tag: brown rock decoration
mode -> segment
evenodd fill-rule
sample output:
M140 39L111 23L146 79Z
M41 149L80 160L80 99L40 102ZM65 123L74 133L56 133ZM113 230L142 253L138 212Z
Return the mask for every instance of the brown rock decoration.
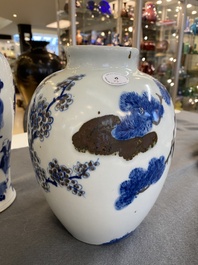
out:
M120 123L119 117L112 115L107 115L101 117L92 119L87 122L83 124L79 131L73 135L72 140L75 147L79 152L84 152L88 151L92 154L99 155L108 155L117 154L122 157L126 160L130 160L140 152L146 152L150 148L151 148L156 144L157 140L157 134L154 132L149 133L142 137L138 137L127 140L118 140L113 137L111 133L115 126Z

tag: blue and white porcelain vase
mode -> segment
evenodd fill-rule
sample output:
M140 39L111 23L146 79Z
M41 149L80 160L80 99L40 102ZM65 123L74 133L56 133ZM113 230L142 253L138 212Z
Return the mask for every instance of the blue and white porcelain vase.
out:
M14 97L15 93L14 89L12 73L9 65L6 58L0 53L0 212L4 211L7 208L12 204L16 196L16 192L12 185L11 180L10 162L11 146L12 133L14 117Z
M164 184L170 165L174 147L175 129L174 108L169 95L165 87L155 79L137 70L139 54L137 49L133 48L98 46L74 46L68 48L67 53L68 63L66 69L53 74L42 81L36 90L31 101L28 117L28 136L30 153L37 180L41 187L48 203L54 213L70 233L76 238L86 243L100 245L114 242L127 236L141 223L153 206Z

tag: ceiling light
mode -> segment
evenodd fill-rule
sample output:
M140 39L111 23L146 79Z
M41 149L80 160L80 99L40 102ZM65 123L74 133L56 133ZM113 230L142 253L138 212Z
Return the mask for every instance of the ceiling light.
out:
M59 23L59 28L62 29L69 28L71 24L72 23L68 20L60 20ZM54 29L58 28L58 23L56 22L52 22L54 23L51 23L47 25L46 26L46 27L51 28L56 28ZM80 23L78 22L76 22L76 25Z
M13 18L14 16L16 19L17 15L18 14L13 14Z
M59 23L59 28L62 29L70 27L71 23L69 20L60 20ZM58 22L55 22L51 23L47 25L46 26L46 27L51 28L58 28Z

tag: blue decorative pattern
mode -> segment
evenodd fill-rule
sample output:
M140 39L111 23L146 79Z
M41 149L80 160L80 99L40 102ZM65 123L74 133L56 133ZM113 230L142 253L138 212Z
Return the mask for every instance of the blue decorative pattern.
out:
M168 106L169 105L171 104L171 99L169 94L165 86L160 82L156 79L153 79L157 86L159 87L162 98L164 99Z
M135 92L131 92L127 93L123 93L120 98L120 109L128 114L120 120L122 121L112 130L112 135L115 139L120 140L126 140L137 137L141 137L147 134L152 128L153 123L154 124L158 125L164 113L164 109L160 101L151 96L150 98L146 92L141 95Z
M5 200L6 198L5 194L8 187L7 185L8 179L6 176L10 167L10 155L11 145L11 141L7 139L6 138L3 142L2 147L0 151L0 170L4 173L6 180L0 183L0 201Z
M11 141L7 139L6 138L3 142L2 149L1 147L0 154L0 169L4 172L5 176L8 172L8 170L10 166L10 155L11 145Z
M5 196L8 185L7 186L8 179L6 175L8 174L8 170L10 166L10 155L11 145L11 141L7 139L5 139L2 144L2 146L0 152L0 169L3 173L5 176L5 178L6 180L0 183L0 201L2 201L6 199L6 196ZM4 104L1 98L0 101L0 129L2 129L4 125L3 117L4 111ZM4 84L2 80L0 80L0 92L1 94L1 90L4 88ZM0 135L0 139L1 138L4 136Z
M69 90L75 85L75 81L81 80L85 75L84 74L72 76L62 82L58 83L54 93L59 94L58 96L53 98L53 100L49 103L41 94L38 98L36 104L36 96L30 109L30 125L28 129L31 134L31 141L29 141L30 154L31 158L35 171L37 179L41 186L46 192L50 192L50 184L56 186L65 187L69 191L76 195L81 196L85 194L85 192L82 185L78 183L78 180L90 177L90 172L95 170L98 165L99 167L99 161L91 161L83 163L78 162L72 168L68 168L64 165L59 165L57 159L53 159L50 163L49 161L47 172L40 166L41 161L34 150L33 145L34 140L38 138L42 142L46 138L50 136L50 132L53 126L54 118L51 111L53 105L55 111L66 111L73 102L73 99L71 94L64 92ZM36 92L37 94L40 90L39 86ZM47 82L48 78L44 81Z
M39 138L41 142L45 140L43 139L49 137L49 133L52 127L53 126L51 126L54 120L55 119L51 116L51 112L48 107L49 105L49 104L46 100L46 99L41 96L40 95L37 106L34 104L31 110L31 127L33 138Z
M116 243L123 239L127 238L130 234L131 233L127 233L127 234L119 238L112 239L111 241L101 244L103 245L107 245Z
M6 196L5 195L7 187L7 181L4 181L0 183L0 201L1 201L5 200Z
M90 172L96 169L99 164L99 160L82 163L78 161L71 169L64 165L60 165L55 157L48 165L47 171L41 167L41 161L34 150L33 143L36 138L43 141L50 136L50 132L53 128L54 117L52 115L52 105L55 111L66 111L73 102L73 95L67 92L75 85L75 81L81 80L85 75L81 74L70 77L59 83L54 91L56 95L51 102L47 102L46 98L41 95L39 97L35 96L34 100L29 112L30 117L29 132L29 145L31 158L33 163L37 179L41 186L46 192L50 192L50 184L56 187L64 187L73 194L81 196L85 194L83 187L79 181L90 176ZM156 98L143 91L142 96L135 92L129 92L121 94L119 104L122 111L126 113L126 116L119 118L120 122L116 124L110 135L117 140L128 140L134 138L142 137L146 135L152 130L153 126L159 124L164 114L164 108L162 104L163 99L169 106L171 101L168 93L165 88L161 83L154 79L155 82L159 88L160 95L156 94ZM166 161L164 155L159 158L152 158L149 163L148 169L138 168L133 169L129 175L129 179L121 183L119 191L120 195L115 204L116 210L121 210L130 204L137 196L151 185L157 182L163 174L166 164L172 152L174 144L173 140L170 153ZM40 90L39 86L36 95Z
M164 113L164 109L162 105L162 98L169 106L171 103L170 95L164 86L157 80L153 79L156 84L159 88L161 95L156 94L159 98L159 100L149 96L145 91L141 96L134 92L130 93L125 93L121 96L120 101L120 109L125 112L130 113L122 119L120 124L116 126L114 130L112 131L112 135L117 139L125 140L136 137L146 135L152 128L153 124L158 125ZM173 152L174 146L174 132L173 134L173 138L169 155L166 160L163 155L159 159L155 158L151 159L147 171L142 168L136 168L132 170L129 176L129 180L124 181L120 186L120 196L117 200L115 204L115 209L120 210L131 204L133 200L137 197L139 193L143 192L145 190L151 185L157 182L161 177L164 171L166 164Z
M53 105L56 111L62 111L60 112L67 110L69 107L73 102L72 95L68 93L65 92L68 91L75 85L75 81L81 80L85 75L81 74L82 75L78 75L72 76L61 82L57 84L57 87L54 92L55 93L59 95L53 98L53 100L49 103L41 94L38 98L37 103L36 102L36 98L35 98L31 108L30 109L30 119L29 119L31 123L29 127L29 132L31 133L32 137L32 143L29 143L31 148L33 141L37 138L41 139L40 140L40 141L44 141L44 139L49 137L52 126L54 119L51 114L51 109ZM39 86L35 93L38 93L40 89ZM46 83L48 79L46 79L45 82ZM42 88L42 83L41 86Z
M57 159L53 159L50 163L49 161L47 172L42 168L40 166L40 160L37 155L36 152L32 151L31 153L31 157L34 167L37 179L41 186L46 192L50 192L50 184L54 185L55 186L65 187L67 190L72 192L72 194L80 196L84 195L85 193L81 184L79 184L78 180L84 179L89 177L90 176L90 172L95 170L98 165L99 167L99 161L91 161L83 163L77 162L76 166L75 164L72 169L67 167L64 165L59 165Z
M4 105L2 99L0 99L0 130L3 126L3 119ZM4 84L1 80L0 78L0 94L2 89L3 89L4 85ZM0 135L0 138L2 138L2 135Z
M115 204L115 208L118 210L121 210L127 206L132 203L132 202L137 196L137 195L145 190L151 185L157 182L161 177L164 171L165 167L165 159L162 155L159 159L155 158L151 159L149 163L148 169L146 170L142 168L136 168L132 170L129 176L129 180L124 181L120 186L120 196L117 200Z

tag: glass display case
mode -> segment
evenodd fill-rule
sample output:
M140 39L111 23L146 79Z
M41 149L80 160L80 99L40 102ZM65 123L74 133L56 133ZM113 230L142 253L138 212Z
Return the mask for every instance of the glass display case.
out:
M186 8L185 25L183 37L183 44L181 64L179 79L178 92L178 96L180 100L182 108L186 110L198 111L198 1L188 1Z
M106 45L113 45L132 46L133 34L133 25L134 15L135 1L125 1L99 0L91 1L87 0L75 1L75 9L73 12L73 16L75 16L75 39L70 37L72 34L70 24L71 26L72 7L73 1L65 1L64 7L60 7L60 2L57 0L59 3L58 17L59 27L60 42L64 45Z
M181 57L182 51L184 15L185 5L185 1L171 0L152 0L154 1L136 0L132 1L126 0L87 0L71 1L67 0L60 5L61 0L57 0L58 4L57 15L60 49L60 54L64 56L64 51L63 46L68 45L113 45L137 47L140 51L139 69L144 72L153 76L163 83L167 88L175 101L177 94L181 59L186 60Z
M170 1L144 1L143 5L142 20L142 24L141 28L142 32L140 50L140 70L155 77L164 84L171 94L174 87L176 75L175 70L176 69L175 64L177 61L178 41L180 29L181 23L180 25L181 7L181 3L175 0Z

